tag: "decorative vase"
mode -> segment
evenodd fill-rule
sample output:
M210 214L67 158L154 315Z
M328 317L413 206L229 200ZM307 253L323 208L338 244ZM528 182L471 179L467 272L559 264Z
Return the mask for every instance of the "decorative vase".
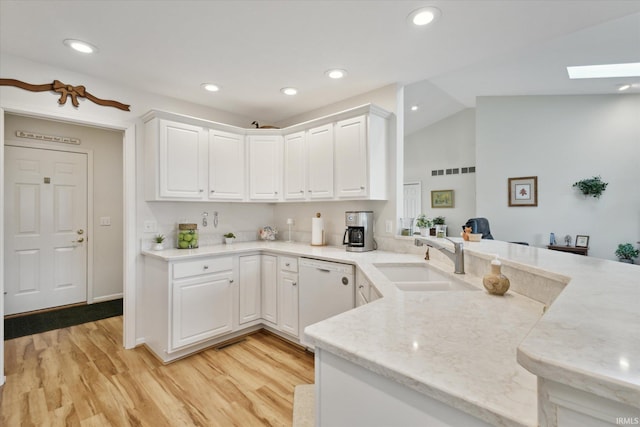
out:
M490 294L499 295L504 295L510 287L510 282L508 278L501 273L501 263L497 258L491 261L491 272L487 274L483 277L483 284L485 288Z
M153 250L159 251L164 250L164 248L163 243L156 243L153 248Z
M420 228L420 235L423 236L428 236L429 234L429 229L427 228Z
M232 244L234 242L234 238L225 238L225 243L228 244Z

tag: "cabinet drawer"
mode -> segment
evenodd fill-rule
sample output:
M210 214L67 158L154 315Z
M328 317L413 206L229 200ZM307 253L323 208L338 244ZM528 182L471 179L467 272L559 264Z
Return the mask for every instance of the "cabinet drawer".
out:
M294 257L279 257L279 266L282 271L298 272L298 259Z
M206 258L190 261L181 262L173 264L173 279L176 279L205 274L209 274L222 271L231 270L233 269L233 261L232 257L226 257L222 258Z

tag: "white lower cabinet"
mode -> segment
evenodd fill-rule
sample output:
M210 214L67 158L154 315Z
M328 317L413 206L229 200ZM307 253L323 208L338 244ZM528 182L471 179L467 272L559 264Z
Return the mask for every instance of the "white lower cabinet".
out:
M175 261L167 261L149 256L145 257L142 291L141 325L145 345L164 362L174 361L215 344L258 329L263 325L295 342L299 334L298 307L298 258L255 253L245 255L227 256L212 256Z
M233 268L233 260L230 256L222 258L205 258L189 261L171 263L171 275L173 279L171 286L170 313L171 319L170 349L174 350L210 339L232 331L233 327L233 285L234 281Z
M233 299L232 288L232 272L228 271L195 279L187 279L174 282L173 286L172 317L172 350L206 340L232 331L233 322L232 313L232 303Z
M262 297L261 302L262 314L262 318L273 326L277 326L278 320L278 291L277 270L278 266L277 257L272 255L261 255L261 285Z
M261 255L248 255L239 257L239 324L243 324L260 319L262 314L261 291Z
M299 337L299 326L298 273L298 259L291 257L279 257L279 264L278 295L279 317L278 327L282 331L295 337Z

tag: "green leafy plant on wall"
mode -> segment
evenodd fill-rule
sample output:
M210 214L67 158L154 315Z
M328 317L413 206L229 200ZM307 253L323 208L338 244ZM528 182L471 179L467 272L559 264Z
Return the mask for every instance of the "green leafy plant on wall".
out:
M591 196L595 198L599 198L605 190L608 184L602 180L600 176L595 176L592 178L584 179L574 183L572 187L576 187L586 196Z

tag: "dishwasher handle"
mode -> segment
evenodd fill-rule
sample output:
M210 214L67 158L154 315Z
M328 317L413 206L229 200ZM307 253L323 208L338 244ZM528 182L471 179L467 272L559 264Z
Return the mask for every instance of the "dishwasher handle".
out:
M316 268L317 270L323 272L328 273L332 272L328 269L318 268Z

